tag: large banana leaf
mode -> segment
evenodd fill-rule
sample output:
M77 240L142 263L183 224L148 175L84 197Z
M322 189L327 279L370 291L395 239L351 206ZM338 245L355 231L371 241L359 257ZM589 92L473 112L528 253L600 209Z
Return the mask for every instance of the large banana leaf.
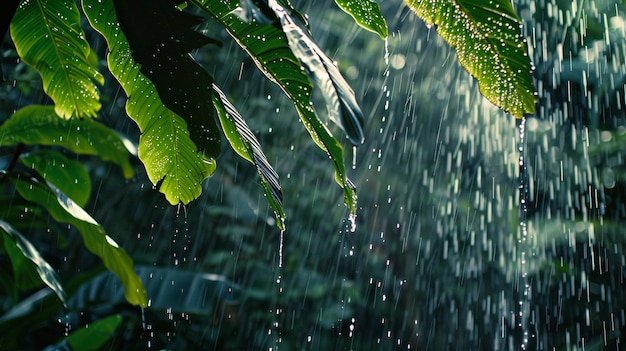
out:
M127 41L118 24L112 1L83 0L83 9L92 27L104 36L108 44L110 52L107 58L109 69L122 86L128 96L126 107L127 113L138 125L142 132L138 147L138 154L146 169L149 179L155 184L161 183L159 189L171 204L188 203L198 197L202 190L201 183L215 170L215 159L205 158L197 151L197 147L190 138L185 120L164 106L154 86L148 78L141 73L138 65L134 61Z
M536 95L531 79L531 63L527 51L526 42L520 32L521 22L514 9L510 0L405 0L409 7L428 23L437 26L437 31L457 52L459 62L478 81L481 92L489 101L518 118L535 112Z
M235 151L242 157L255 165L267 198L270 205L274 211L279 229L285 229L284 222L286 218L282 204L282 193L278 175L269 163L256 137L249 128L240 114L219 88L213 84L214 94L214 102L225 136Z
M126 298L131 304L143 307L147 306L146 292L141 280L133 270L133 261L126 253L105 231L94 219L73 201L53 185L37 178L17 177L10 177L14 184L17 191L24 199L38 204L45 208L56 221L71 224L78 229L88 250L101 258L105 266L109 270L116 274L123 284Z
M89 199L91 191L91 179L85 167L80 161L67 158L58 151L53 150L41 149L30 153L21 157L20 161L27 166L35 170L38 174L63 192L81 207L84 207Z
M347 178L343 156L343 147L322 122L318 118L311 104L311 96L313 87L304 71L301 64L292 51L282 30L270 24L243 21L237 14L241 10L234 1L203 0L192 0L192 2L213 17L227 29L230 34L250 56L258 67L269 79L278 84L294 103L301 119L312 138L321 149L327 152L335 168L335 179L344 191L344 199L351 212L355 212L356 204L356 196L354 184Z
M157 91L161 102L168 108L186 121L190 137L201 152L212 158L217 158L220 153L221 134L216 122L215 111L211 102L213 77L198 64L190 54L190 52L215 41L190 28L201 23L203 18L179 10L175 7L176 3L169 0L114 0L117 18L130 47L135 62L139 65L141 73L150 79Z
M133 177L134 171L129 159L129 151L119 136L114 131L91 119L75 120L77 119L66 120L60 119L52 106L31 105L18 110L4 123L0 127L0 146L11 146L21 143L29 145L43 145L60 146L78 154L95 155L106 161L112 161L121 167L126 178Z
M104 78L88 60L91 49L81 28L80 21L80 14L74 0L31 0L21 2L11 23L11 35L16 48L22 60L35 68L42 76L45 92L55 101L55 109L58 115L67 118L72 116L81 117L95 117L97 112L101 107L98 90L94 82L104 84Z

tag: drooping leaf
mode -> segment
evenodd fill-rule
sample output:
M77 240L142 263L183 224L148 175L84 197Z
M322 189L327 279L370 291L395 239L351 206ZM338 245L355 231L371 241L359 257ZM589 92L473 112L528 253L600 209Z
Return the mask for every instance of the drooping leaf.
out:
M150 79L157 91L161 102L168 108L186 121L191 139L201 152L212 158L217 158L220 153L221 136L216 121L215 112L211 103L212 97L211 87L213 80L212 76L193 59L189 52L210 43L218 42L193 30L192 27L201 23L203 18L176 9L176 2L169 0L114 0L114 4L119 25L129 44L134 61L139 65L141 73Z
M385 20L381 13L380 6L374 0L335 0L336 4L344 11L352 16L356 22L358 24L362 27L379 35L383 39L388 36L388 28Z
M21 162L27 166L32 168L48 182L52 184L73 200L78 206L83 207L87 204L91 190L91 180L87 171L81 162L69 159L59 152L52 150L39 150L21 157Z
M126 107L127 114L137 123L142 132L138 147L138 154L146 169L149 178L153 184L160 184L159 189L171 204L188 203L198 197L202 190L201 183L215 170L215 159L205 158L197 151L197 147L190 138L185 120L164 106L160 99L154 86L140 71L138 64L134 62L129 46L119 26L112 1L83 0L83 9L93 28L105 37L110 51L107 59L109 69L122 86L128 96Z
M132 260L92 217L66 195L53 185L34 178L17 178L11 177L18 193L27 200L38 204L45 208L56 221L70 224L76 227L80 233L87 249L101 258L106 268L116 274L123 284L126 298L131 304L143 307L147 306L146 291L140 279L134 271Z
M274 26L244 21L234 13L237 7L230 2L226 3L216 0L193 0L192 2L217 20L227 29L230 34L250 56L262 72L272 81L279 85L282 89L294 103L302 122L316 144L329 155L335 169L335 179L344 191L344 199L351 212L355 212L356 204L356 195L354 186L351 181L347 178L343 155L343 147L322 122L318 118L310 102L313 87L310 82L300 63L291 50L282 31Z
M280 229L284 229L284 222L286 218L282 204L283 198L279 178L267 159L256 137L249 128L243 118L232 104L218 87L213 84L214 94L214 102L225 136L235 151L242 157L256 166L263 187L268 201L274 212L277 220L277 224Z
M129 152L117 133L103 125L91 119L74 119L66 120L59 118L52 106L31 105L23 108L14 113L5 123L0 126L0 146L11 146L21 143L29 145L49 145L60 146L78 154L98 156L106 161L112 161L121 167L126 178L133 177L134 171L129 159Z
M61 301L65 304L65 292L62 286L55 270L50 265L41 255L35 247L20 233L16 230L7 222L0 220L0 229L4 234L4 245L10 258L16 275L19 282L19 276L23 274L28 274L32 264L40 278L47 286L51 288Z
M297 18L291 17L292 10L284 7L274 0L270 0L266 6L262 6L263 10L267 5L278 20L286 36L288 45L293 53L301 63L303 68L320 90L325 101L330 119L344 131L348 139L355 145L361 145L364 140L363 126L364 118L353 91L341 74L335 64L319 47L310 36L307 28ZM246 10L242 11L235 11L235 13L243 13L247 16L261 15L261 18L253 18L260 23L267 23L271 19L267 17L267 9L260 12ZM245 6L252 6L251 3Z
M55 103L55 109L58 115L65 118L75 117L95 117L101 106L99 99L99 93L95 83L104 84L104 79L94 66L89 63L88 57L91 50L80 25L80 14L74 0L30 0L21 2L11 23L11 35L16 48L21 58L39 72L43 80L44 89Z
M459 62L478 81L481 92L489 101L517 118L534 113L536 98L531 78L531 63L527 51L526 42L520 32L521 22L514 9L510 0L450 0L442 1L420 0L405 0L409 7L428 23L437 26L437 32L456 50Z

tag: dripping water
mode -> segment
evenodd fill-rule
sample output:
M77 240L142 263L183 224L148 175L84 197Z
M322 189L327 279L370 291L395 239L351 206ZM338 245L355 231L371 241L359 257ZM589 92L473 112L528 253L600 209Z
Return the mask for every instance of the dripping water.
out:
M531 342L531 339L535 337L531 332L530 307L532 296L532 289L531 282L529 278L529 255L533 255L531 245L529 244L528 221L529 184L525 156L525 131L526 119L524 116L519 125L519 142L518 146L519 158L519 174L518 178L519 196L519 208L518 255L517 259L518 265L518 277L519 281L517 290L519 295L518 300L518 309L516 325L521 336L520 345L521 350L528 350Z

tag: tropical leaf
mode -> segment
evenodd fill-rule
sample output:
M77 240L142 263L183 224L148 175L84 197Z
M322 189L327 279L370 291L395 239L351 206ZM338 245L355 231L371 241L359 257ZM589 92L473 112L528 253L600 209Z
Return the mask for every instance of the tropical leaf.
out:
M195 31L191 27L202 23L202 18L179 10L171 0L115 0L114 3L117 17L121 28L129 44L134 61L139 65L141 73L150 79L157 91L161 102L168 108L186 121L191 140L195 143L200 153L205 153L212 158L217 158L220 153L221 134L216 122L215 111L211 103L213 77L201 67L190 55L191 51L210 43L219 44L218 42Z
M388 36L388 30L386 22L380 11L380 6L375 1L369 0L335 0L335 3L344 11L352 16L356 22L358 24L362 27L379 35L383 39Z
M138 64L134 62L130 48L118 24L113 3L109 1L83 0L83 9L92 27L104 36L109 46L108 64L109 69L122 86L128 96L126 111L137 124L142 132L138 147L138 154L146 169L149 179L155 184L160 184L159 189L171 204L188 203L198 197L202 190L201 183L215 170L215 159L206 158L197 151L197 147L190 138L185 120L164 106L160 99L154 86L148 78L141 73Z
M237 110L218 87L213 85L214 93L213 102L216 108L225 136L235 151L242 157L255 165L267 198L270 205L274 211L277 220L277 224L280 229L285 229L284 222L286 218L282 204L283 198L280 184L278 176L266 158L261 146L255 136L249 128Z
M77 117L95 117L101 106L99 99L99 93L95 83L104 84L104 78L88 60L91 50L80 25L80 14L74 0L31 0L21 2L11 23L11 35L16 48L22 60L35 68L40 74L43 80L44 91L54 100L56 113L64 118Z
M109 340L122 322L122 315L113 315L93 322L88 325L69 334L64 340L69 346L71 351L99 351L105 343ZM59 347L57 350L61 350Z
M518 118L535 112L536 97L531 79L531 63L527 51L526 42L520 32L521 22L514 9L510 0L495 0L491 1L475 0L448 0L444 1L418 0L405 0L409 7L428 23L437 26L437 31L457 52L459 62L478 82L482 94L495 105Z
M271 25L265 25L254 22L246 22L237 16L237 7L230 2L226 3L216 0L192 0L192 2L213 17L227 29L230 34L250 56L258 67L269 79L278 84L293 102L304 125L317 145L328 154L335 168L335 179L344 191L344 200L352 213L356 208L356 197L355 188L351 181L347 178L343 156L343 147L322 122L318 118L310 102L313 87L310 82L300 63L291 50L287 42L283 31Z
M4 247L11 260L17 281L20 281L21 275L29 275L31 267L34 265L36 272L44 283L51 288L60 300L65 304L65 292L59 280L57 273L45 260L33 245L20 233L16 230L7 222L0 220L0 231L4 233Z
M91 180L87 171L81 162L76 160L70 160L62 154L53 150L39 150L21 157L21 162L27 166L35 170L44 179L52 184L73 200L78 206L83 207L87 204L91 190Z
M304 69L321 91L328 110L329 118L345 132L348 139L355 145L361 145L364 140L363 126L364 118L353 91L341 74L335 64L319 47L310 36L308 30L298 17L292 17L293 9L284 7L274 0L270 0L267 5L261 4L260 12L247 9L235 10L235 13L244 14L244 20L249 21L254 20L259 23L272 23L274 18L278 19L287 38L287 42L293 53L301 63ZM243 3L247 7L255 6L248 1ZM271 17L268 17L268 11L272 11ZM260 16L255 18L249 16Z
M144 283L151 302L148 308L154 310L168 310L179 313L209 316L215 316L216 311L219 307L215 303L234 303L240 299L245 291L238 285L221 275L209 273L202 273L187 271L176 268L166 268L151 266L144 266L138 265L135 270ZM83 310L98 303L104 303L108 305L115 305L122 302L124 298L120 293L120 286L110 272L103 272L79 286L76 290L68 299L67 305L68 309Z
M125 296L129 303L142 307L147 307L146 291L140 279L134 271L132 259L126 253L112 238L107 235L103 227L98 224L94 219L73 201L53 185L36 178L11 177L17 191L24 199L38 204L45 208L56 221L71 224L77 228L81 235L87 249L101 258L106 268L118 276L124 286Z
M129 160L129 151L122 140L114 131L91 119L85 119L79 120L75 119L65 120L59 118L52 106L30 105L15 112L5 123L0 126L0 146L11 146L21 143L29 145L47 145L60 146L78 154L98 156L106 161L112 161L121 167L126 178L133 177L134 170Z

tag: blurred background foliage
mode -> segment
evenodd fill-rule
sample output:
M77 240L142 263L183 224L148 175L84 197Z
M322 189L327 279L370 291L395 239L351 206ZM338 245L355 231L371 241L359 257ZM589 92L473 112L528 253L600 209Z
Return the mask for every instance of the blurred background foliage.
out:
M171 207L152 186L136 159L136 176L126 181L118 167L94 158L78 157L88 168L93 190L86 208L146 272L145 280L150 294L161 285L185 285L189 273L210 274L201 289L184 290L181 295L194 301L209 301L199 310L190 303L165 308L157 295L150 295L152 306L142 311L116 298L120 288L105 276L97 258L85 251L76 231L51 223L20 228L58 270L68 292L77 291L65 310L51 297L37 295L38 286L16 291L10 288L13 277L5 254L0 256L2 348L39 351L88 324L119 313L122 319L103 349L267 349L274 347L289 350L515 350L520 337L514 318L519 298L519 249L529 252L532 288L530 350L619 350L625 326L624 265L625 170L624 165L624 9L620 1L519 1L515 4L526 26L540 101L536 115L528 117L525 150L529 180L529 245L519 246L518 123L484 101L467 73L457 65L453 51L427 26L396 4L380 3L391 33L387 42L361 29L329 1L293 2L311 18L312 34L343 71L360 99L367 122L365 146L346 150L346 160L355 159L350 175L360 191L355 231L324 154L310 140L285 94L266 80L228 35L209 21L203 28L224 43L222 49L194 53L247 119L281 178L290 228L284 233L283 268L278 270L280 234L257 180L255 169L224 148L216 173L205 183L202 197L187 206ZM2 47L3 62L13 62L6 70L7 82L0 87L0 121L28 103L47 103L36 73L20 61L6 39ZM138 129L124 115L125 98L111 77L106 77L100 121L136 141ZM104 57L105 43L95 32L86 33L99 57ZM27 301L36 310L15 316L15 303ZM13 150L2 149L0 163L9 163Z

